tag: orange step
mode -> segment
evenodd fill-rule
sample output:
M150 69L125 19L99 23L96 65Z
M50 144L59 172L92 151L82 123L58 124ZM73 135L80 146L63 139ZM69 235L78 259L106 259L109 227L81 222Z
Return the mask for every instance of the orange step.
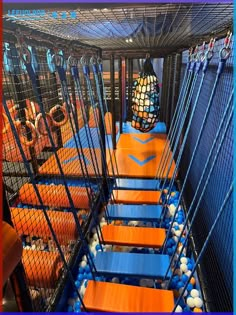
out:
M160 248L164 242L166 237L166 233L165 229L159 228L136 227L124 226L118 226L110 224L103 226L102 230L102 234L104 243L109 244L117 245L141 247L156 248Z
M140 287L113 283L89 281L84 297L83 301L85 306L88 311L101 312L148 312L162 312L171 313L174 308L174 296L172 291Z
M113 195L114 199L111 200L111 203L115 203L132 204L158 204L160 200L161 192L162 191L147 191L129 190L113 190Z

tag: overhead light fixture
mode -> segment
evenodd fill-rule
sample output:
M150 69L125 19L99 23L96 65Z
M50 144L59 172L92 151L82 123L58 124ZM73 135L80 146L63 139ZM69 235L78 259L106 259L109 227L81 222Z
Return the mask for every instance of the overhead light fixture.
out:
M128 43L129 41L129 39L124 40Z
M129 38L129 42L133 42L133 39L131 38Z

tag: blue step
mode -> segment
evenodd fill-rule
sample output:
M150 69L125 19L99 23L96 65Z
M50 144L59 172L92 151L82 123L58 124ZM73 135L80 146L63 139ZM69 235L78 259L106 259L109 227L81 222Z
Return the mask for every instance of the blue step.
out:
M161 217L162 210L162 206L160 205L135 205L113 204L109 204L108 206L107 204L107 209L108 217L111 219L117 220L121 219L126 220L133 220L152 221L159 221Z
M153 134L151 133L166 133L166 126L164 122L158 122L154 129L153 129L147 133ZM123 133L138 133L136 134L141 133L139 134L143 133L139 131L132 127L130 122L125 122L127 123L123 123Z
M134 277L139 278L143 278L162 279L165 277L170 261L169 255L153 254L130 253L120 252L98 252L96 256L95 263L96 270L98 274L113 276L118 276L116 275ZM171 272L169 271L166 278L170 278Z
M160 185L160 181L158 180L152 179L154 180L144 179L135 179L129 178L131 179L125 178L116 178L116 184L115 184L117 189L123 189L142 190L156 190L158 189Z

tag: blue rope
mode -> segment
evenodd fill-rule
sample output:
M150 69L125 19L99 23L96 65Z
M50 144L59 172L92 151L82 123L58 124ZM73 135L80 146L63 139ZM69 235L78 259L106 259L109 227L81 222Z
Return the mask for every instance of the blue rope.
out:
M222 118L216 135L210 151L202 173L192 201L188 211L182 231L179 237L177 242L176 249L173 254L167 271L165 277L166 277L173 261L179 242L187 225L197 196L200 188L202 184L206 171L215 148L220 137L220 133L225 125L225 121L230 105L233 95L233 91L225 109L224 114ZM196 217L200 203L204 194L210 179L210 177L213 171L223 143L233 115L233 110L232 108L230 114L226 122L226 127L223 132L221 136L220 142L209 172L200 196L198 199L197 205L194 207L195 209L190 225L188 229L188 232L185 237L186 237L181 250L179 254L179 258L180 258L184 248L187 243L188 237L191 231L195 217ZM162 250L164 251L166 244L166 242ZM172 231L169 227L168 232ZM169 234L171 234L167 232L167 239ZM174 270L177 265L176 263Z
M213 55L213 53L212 52L208 50L205 54L204 56L205 60L203 65L203 60L198 63L195 71L196 71L198 74L201 69L203 66L202 73L202 77L194 103L188 123L188 125L181 145L180 150L175 166L174 173L171 179L168 189L167 198L164 204L168 204L170 196L171 191L174 184L175 179L177 175L177 173L184 150L187 140L188 135L190 130L192 121L195 113L202 88L205 76L206 73L211 59L212 59ZM172 164L173 160L169 163ZM162 223L164 216L161 222Z
M78 67L76 66L71 66L71 72L75 85L76 91L80 101L84 104L82 91L80 82L79 75ZM95 147L94 144L90 128L87 128L85 125L85 131L87 139L89 143L89 150L91 159L92 161L94 159L94 155L92 154L91 143L93 148ZM97 170L94 167L97 184L101 184L100 183L99 178L99 170L98 163L96 158L95 156L95 161L97 169ZM85 114L84 106L81 106L82 114L84 123L86 126L87 122L86 113ZM99 234L97 230L97 225L96 227L96 231L98 236L99 242L100 243L101 243L100 236L101 234L102 240L103 241L104 241L103 238L102 233ZM105 195L101 185L99 185L99 188L102 193L103 199L104 201L105 199ZM98 224L100 232L101 232L101 230L100 225ZM106 214L107 210L105 207L105 212ZM78 137L80 136L78 133Z
M89 75L90 74L89 67L84 61L84 57L82 57L81 60L82 66L83 64L83 71L86 81L88 89L90 99L92 106L93 111L95 120L97 126L99 126L98 119L95 110L95 102L92 90L92 88ZM104 146L102 141L101 134L99 128L96 128L99 139L102 155L102 162L105 175L105 179L107 183L107 187L109 187L109 185L108 181L109 175L107 171L106 156L106 154ZM111 192L113 199L115 199L114 196L113 191Z
M194 266L189 277L188 281L186 282L181 294L180 295L177 300L174 308L172 312L173 313L174 313L178 305L181 300L188 285L197 268L198 265L201 260L209 242L211 237L218 222L220 218L224 211L226 205L233 191L233 183L232 183L228 192L219 211L213 224L206 239L202 248L197 258Z
M180 123L179 128L175 141L174 147L172 152L172 154L170 149L167 156L167 158L163 167L163 170L160 177L162 177L161 178L165 176L165 178L162 184L161 190L161 194L162 193L166 184L171 167L174 160L174 156L178 148L179 141L181 136L183 127L188 113L190 107L193 94L197 80L198 75L198 71L197 73L195 73L189 94L189 95L183 115ZM167 166L168 160L170 158L169 164L167 170L166 175L164 174Z
M48 225L51 233L55 242L64 265L68 273L69 279L71 281L72 285L77 293L81 303L85 309L86 309L82 299L75 285L73 277L68 265L66 261L62 250L59 242L52 226L50 219L44 206L43 201L39 192L34 176L32 172L28 161L26 157L19 138L16 128L14 124L7 105L4 97L3 100L3 105L10 124L13 133L17 144L24 162L26 168L36 193L38 199L42 207L43 212Z
M183 83L178 100L175 111L174 116L178 116L177 117L175 121L175 117L173 117L167 138L164 148L156 174L155 178L158 179L160 171L160 170L163 164L163 159L165 162L166 156L166 155L171 146L171 144L173 141L174 135L177 128L178 123L179 119L180 119L187 93L191 80L192 72L189 71L190 63L190 61L186 68L184 80L186 80L185 79L188 73L187 81L186 83L184 82ZM182 98L182 94L183 92L183 96Z
M111 166L112 168L112 172L115 179L115 173L113 164L112 160L112 156L110 147L109 143L108 139L109 140L106 130L105 119L105 115L103 107L103 102L100 89L98 78L98 71L97 64L93 64L92 62L92 67L94 75L96 86L97 93L100 107L101 108L102 120L103 127L105 131L105 137L107 140L109 154ZM118 170L117 164L116 166L117 170ZM116 181L115 184L116 186Z
M86 164L85 157L83 153L81 140L78 134L78 138L79 146L77 142L77 137L75 136L75 132L72 120L69 111L71 104L70 105L70 100L66 79L66 75L65 71L63 67L59 65L56 65L56 69L58 73L60 80L62 88L62 94L66 102L70 124L72 130L79 159L83 177L86 181L85 183L89 186L92 191L92 187L89 180L89 175L88 170ZM99 235L97 228L98 222L93 210L94 204L92 201L91 194L88 189L87 185L86 184L86 189L89 200L91 212L95 225L96 230L98 235ZM74 110L71 110L74 120L75 121L76 121L75 112ZM81 160L81 155L84 163L84 168ZM91 160L94 169L95 171L95 167L93 163L93 160ZM86 173L86 177L85 175L85 171ZM62 59L63 61L63 56Z
M218 66L217 73L214 84L208 104L206 110L198 136L192 155L186 174L184 180L183 184L178 201L174 215L170 226L168 230L168 234L170 231L173 225L175 218L177 214L178 208L179 207L181 202L181 198L183 194L185 186L187 182L187 179L191 169L196 153L199 143L200 142L204 127L205 127L205 123L207 119L213 100L215 94L216 88L220 79L220 77L224 69L225 64L228 57L226 59L222 59L221 57L221 53L224 48L220 51L220 60Z
M103 74L103 68L102 61L99 57L98 66L98 72L100 75L101 80L103 89L103 96L104 102L105 112L109 112L107 103L106 92L104 79ZM119 178L119 173L117 161L116 156L117 155L113 154L116 168L117 175ZM112 126L111 125L110 119L108 119L109 126L110 130L112 130ZM117 188L117 184L115 180L115 185ZM110 158L110 159L112 163L111 155ZM113 130L113 132L116 132L116 130ZM109 147L109 143L108 141L108 145ZM105 115L104 116L105 118ZM110 150L109 151L110 153ZM114 174L114 171L113 172Z

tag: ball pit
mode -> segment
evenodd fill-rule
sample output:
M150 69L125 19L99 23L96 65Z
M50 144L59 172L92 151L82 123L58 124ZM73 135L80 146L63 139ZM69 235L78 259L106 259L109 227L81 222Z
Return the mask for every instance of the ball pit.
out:
M176 312L203 312L203 301L197 286L195 276L191 278L185 291L183 292L184 286L188 281L195 263L190 257L186 257L186 250L184 249L170 285L170 289L173 290L176 300L182 293L184 297L176 308ZM168 192L168 188L167 186L163 193L162 200L168 199L168 206L165 217L162 223L162 227L168 229L172 221L174 215L176 214L170 236L166 243L166 253L172 256L176 249L177 243L180 243L174 257L174 263L178 260L180 251L182 250L182 245L185 241L185 236L180 234L183 230L185 221L185 214L183 209L180 205L177 210L176 206L178 205L179 191L174 191ZM101 250L108 251L115 251L135 253L148 253L157 254L161 253L161 249L157 250L143 248L103 245L99 244L99 240L96 229L92 228L92 235L88 240L91 254L93 260L96 256L96 253ZM164 288L166 289L168 285L168 281L144 279L133 279L125 277L95 277L95 280L117 283L122 283L128 285L133 285L159 289ZM83 255L79 265L76 286L81 294L81 296L84 296L87 286L88 280L93 278L89 265L87 263L87 257ZM81 312L81 303L77 301L77 297L71 296L68 302L67 312ZM152 222L132 221L116 221L118 220L110 222L110 224L115 224L133 226L154 226ZM107 225L105 217L100 217L100 227Z

